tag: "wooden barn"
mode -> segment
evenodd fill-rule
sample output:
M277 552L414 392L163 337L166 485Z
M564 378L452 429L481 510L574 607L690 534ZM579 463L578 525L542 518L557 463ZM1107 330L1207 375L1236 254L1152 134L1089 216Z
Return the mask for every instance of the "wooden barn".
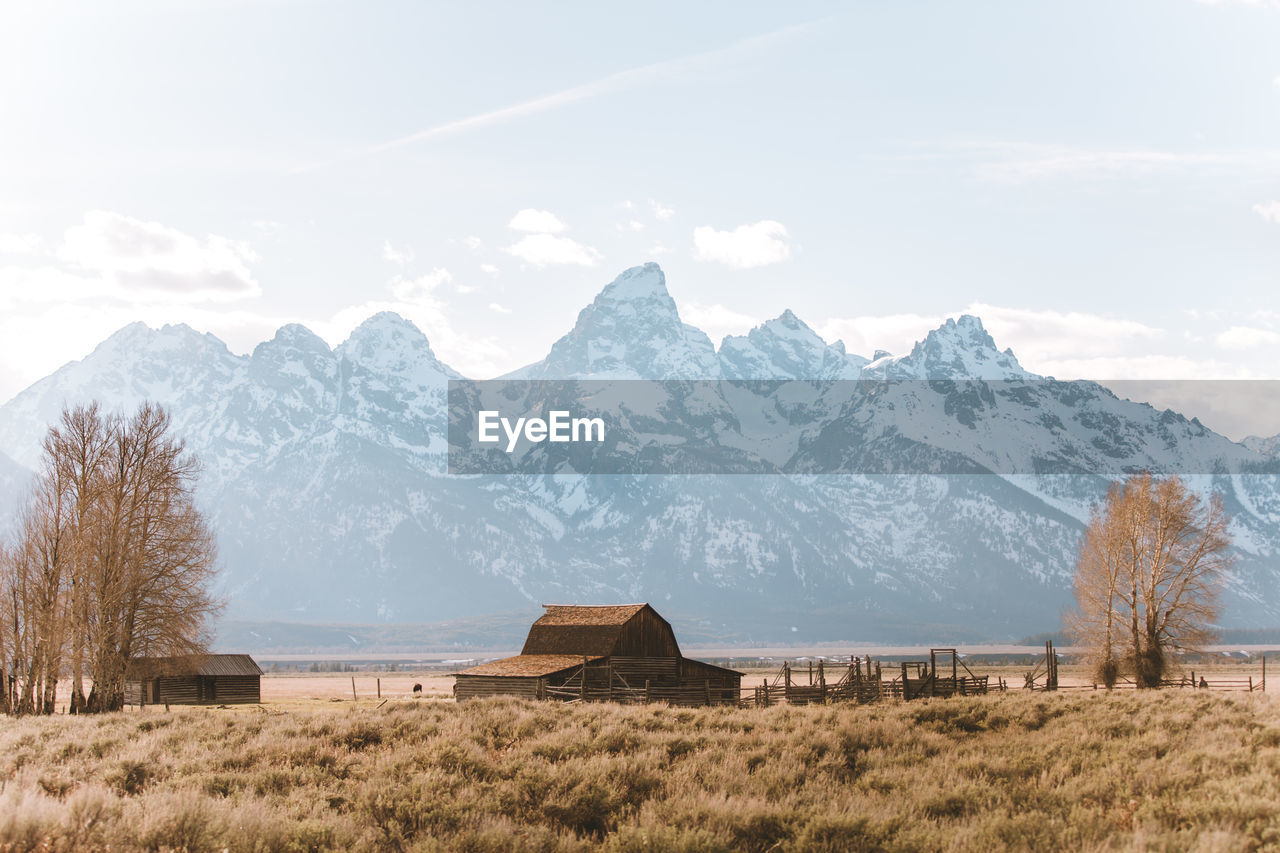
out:
M455 696L460 700L492 695L512 695L573 701L667 702L676 705L738 704L742 674L736 671L683 657L670 624L648 604L599 606L544 605L545 612L532 626L520 655L483 664L456 673Z
M164 704L232 704L261 702L260 682L262 670L248 654L208 654L171 657L138 658L131 661L126 673L125 703L135 705Z

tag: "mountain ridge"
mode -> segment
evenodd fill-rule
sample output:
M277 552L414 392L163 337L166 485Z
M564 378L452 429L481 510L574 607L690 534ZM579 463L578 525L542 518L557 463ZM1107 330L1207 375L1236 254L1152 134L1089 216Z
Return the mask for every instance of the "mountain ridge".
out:
M199 498L215 523L224 560L219 582L235 618L337 621L429 621L514 611L543 601L646 600L705 615L708 626L759 640L908 638L913 623L1016 637L1052 628L1069 599L1074 553L1091 504L1107 487L1096 467L1106 459L1176 471L1186 458L1239 454L1268 459L1172 412L1119 399L1101 385L1040 383L970 315L946 321L903 355L856 356L823 339L791 311L715 345L681 319L661 268L650 264L628 269L603 288L541 360L509 375L525 379L893 379L885 393L806 401L777 396L776 381L744 386L732 402L713 395L674 401L708 406L707 417L754 407L760 423L786 438L775 451L797 463L848 462L847 475L701 477L447 476L446 471L446 381L459 378L412 323L392 313L371 316L334 348L301 325L285 326L247 355L236 355L215 337L181 326L126 325L81 361L69 363L0 406L0 452L14 457L18 478L38 462L39 439L64 404L96 398L111 411L154 398L172 410L175 427L205 462ZM1227 595L1234 625L1271 625L1280 618L1269 592L1279 580L1280 496L1273 474L1191 477L1196 488L1224 491L1242 556ZM1037 471L1045 464L1079 467L1075 476L1016 473L902 477L898 472L931 457L961 460L963 471ZM747 425L725 441L754 441Z

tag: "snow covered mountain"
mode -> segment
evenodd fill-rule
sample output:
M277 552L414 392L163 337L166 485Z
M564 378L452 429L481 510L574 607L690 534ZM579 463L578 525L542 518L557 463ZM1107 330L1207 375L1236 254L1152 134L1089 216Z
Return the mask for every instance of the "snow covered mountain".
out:
M1263 438L1254 436L1250 436L1244 439L1241 444L1253 451L1264 456L1280 458L1280 433L1267 438Z
M513 610L544 601L651 600L746 639L952 639L1013 636L1057 628L1088 507L1106 488L1105 472L1130 467L1190 474L1195 487L1224 492L1241 558L1226 598L1230 625L1280 624L1280 494L1277 462L1180 416L1119 398L1098 384L1042 382L996 345L976 317L948 321L904 355L864 359L823 340L790 311L715 348L705 334L683 323L656 264L629 269L604 288L544 359L511 375L521 379L722 379L656 402L716 436L722 453L764 456L788 475L584 477L539 474L446 475L446 382L459 376L435 356L422 332L394 314L376 314L333 349L303 327L287 325L245 357L184 326L126 326L81 362L69 364L0 407L0 450L22 466L0 459L0 488L36 464L42 434L64 405L96 398L108 409L128 410L147 398L171 408L177 428L205 463L200 496L219 533L223 587L235 618L432 621ZM792 382L740 383L745 379L821 379L813 396L796 398ZM643 419L634 420L628 440L642 440Z

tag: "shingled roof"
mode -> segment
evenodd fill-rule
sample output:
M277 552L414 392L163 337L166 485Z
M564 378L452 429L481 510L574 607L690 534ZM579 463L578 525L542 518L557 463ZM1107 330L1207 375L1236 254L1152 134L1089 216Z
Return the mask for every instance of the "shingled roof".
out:
M646 657L679 657L679 650L671 626L647 603L619 605L544 605L545 612L531 627L521 655L576 655L603 656L616 655Z
M540 677L583 665L584 657L580 655L546 654L541 655L524 654L516 656L488 662L460 671L455 675L482 676L530 677ZM597 657L587 657L588 661L601 660Z
M152 657L136 658L129 662L126 678L130 680L150 679L155 677L204 676L261 676L262 670L249 654L208 654L165 657Z

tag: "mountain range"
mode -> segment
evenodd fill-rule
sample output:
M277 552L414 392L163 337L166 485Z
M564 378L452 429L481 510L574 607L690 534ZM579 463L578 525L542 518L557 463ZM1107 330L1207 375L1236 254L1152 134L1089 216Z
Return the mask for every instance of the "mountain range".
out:
M40 439L65 405L96 399L107 409L127 411L149 398L171 409L176 430L203 462L199 498L219 534L221 592L234 619L361 622L444 621L526 609L540 602L650 601L677 620L739 641L1000 639L1056 629L1066 605L1081 531L1113 468L1185 474L1197 489L1220 491L1231 514L1238 561L1225 594L1224 623L1246 628L1280 624L1280 464L1276 438L1234 443L1184 416L1120 398L1097 383L1050 384L1027 371L970 316L949 320L905 354L861 357L823 339L790 311L716 347L705 333L683 322L656 264L630 268L604 288L542 360L509 374L510 379L900 380L885 394L795 402L774 383L747 383L748 397L702 401L708 417L732 424L724 444L769 436L768 451L786 475L690 476L575 476L517 470L500 476L447 474L447 382L461 376L438 359L421 331L395 314L375 314L334 349L301 325L286 326L248 355L233 354L219 339L178 324L157 330L133 323L0 407L0 513L12 520L21 483L38 464ZM952 461L949 475L901 474L934 457Z

